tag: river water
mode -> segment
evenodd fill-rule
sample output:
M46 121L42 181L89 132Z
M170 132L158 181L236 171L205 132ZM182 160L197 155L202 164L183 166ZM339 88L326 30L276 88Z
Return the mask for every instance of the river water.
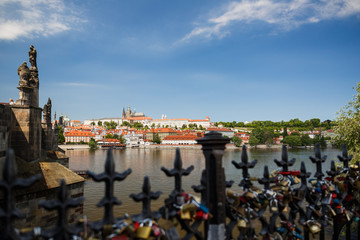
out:
M144 176L149 176L151 185L151 190L155 192L159 190L163 192L159 199L152 202L152 209L156 210L163 205L164 201L174 188L174 178L167 177L160 169L163 166L168 169L172 169L175 156L175 148L173 149L133 149L113 150L116 171L122 172L129 168L132 168L132 173L124 180L120 182L116 182L114 193L117 198L122 202L122 205L114 207L114 212L115 216L121 216L126 213L133 214L141 212L141 203L134 202L129 196L132 192L136 194L141 192ZM88 150L73 150L66 153L70 158L69 167L73 170L88 170L98 173L104 172L104 165L106 157L106 150L97 150L92 152ZM196 195L190 186L200 184L201 173L205 166L205 160L201 149L180 149L184 169L194 164L194 169L189 176L183 177L183 187L185 191ZM104 195L104 182L97 183L89 179L85 185L84 193L86 200L84 206L84 214L92 221L101 219L103 215L103 208L97 208L96 205ZM278 168L273 160L276 159L281 160L281 149L248 149L249 161L256 159L258 162L254 168L249 170L251 177L262 177L265 164L268 165L270 172ZM241 150L226 150L223 157L223 166L225 170L226 180L233 180L235 183L231 189L240 192L238 185L242 177L242 171L235 168L231 162L232 160L241 161ZM289 159L294 158L296 159L294 166L289 168L292 170L299 170L301 161L304 161L308 172L315 173L315 166L308 157L314 155L314 149L289 149ZM331 160L338 162L337 157L341 152L337 149L329 149L322 150L322 155L327 155L327 159L323 166L323 173L330 169Z

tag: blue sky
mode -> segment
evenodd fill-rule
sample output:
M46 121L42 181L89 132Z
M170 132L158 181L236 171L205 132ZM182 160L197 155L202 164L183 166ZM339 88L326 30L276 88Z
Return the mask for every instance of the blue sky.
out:
M304 120L312 118L335 119L337 111L349 101L355 92L352 88L360 79L360 0L265 0L219 1L109 0L105 1L57 0L0 0L0 102L6 102L9 98L18 99L18 81L17 68L24 61L28 61L28 51L31 44L37 49L40 84L40 106L46 103L48 96L52 99L54 111L68 115L72 119L82 120L105 117L120 117L123 107L131 106L153 118L160 118L163 113L169 118L185 118L200 119L209 116L214 121L288 120L294 118Z

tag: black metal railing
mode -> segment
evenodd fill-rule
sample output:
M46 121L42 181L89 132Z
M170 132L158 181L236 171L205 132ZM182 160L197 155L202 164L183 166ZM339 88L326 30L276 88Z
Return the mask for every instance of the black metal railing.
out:
M249 161L245 145L243 147L240 162L232 161L234 167L242 171L242 178L238 185L243 188L239 193L230 189L234 182L226 181L222 161L225 146L229 140L214 132L210 132L197 142L202 146L206 161L200 184L192 186L194 191L201 194L201 200L183 191L182 179L193 172L194 166L183 167L179 149L177 149L173 169L160 168L169 177L174 177L174 188L165 200L163 206L157 211L151 211L151 201L158 199L162 191L152 192L149 177L144 177L142 192L129 195L135 202L142 202L142 211L134 215L114 216L113 207L122 203L114 196L114 181L123 181L133 171L129 168L122 173L116 172L111 148L108 150L104 173L98 174L88 171L88 175L95 181L105 183L105 194L96 207L104 207L104 215L102 221L81 221L71 225L67 219L68 210L82 204L83 198L72 199L68 195L64 179L58 190L57 199L39 202L39 207L49 211L57 210L57 223L51 228L35 228L25 231L15 228L13 224L14 220L23 216L15 206L15 189L25 189L36 182L39 177L35 175L28 179L18 179L14 151L8 150L0 187L4 194L3 205L0 210L1 228L0 239L171 239L310 239L311 237L322 240L330 237L334 239L359 239L359 194L360 184L359 164L351 165L352 156L348 156L345 145L339 159L342 163L343 167L336 167L333 160L330 169L324 174L322 168L327 156L322 156L319 146L315 146L315 156L310 158L311 162L317 165L313 180L302 161L300 170L290 170L296 160L288 158L287 147L283 146L281 160L274 160L279 169L272 172L265 166L262 178L253 178L248 170L256 166L257 160ZM252 184L255 180L260 184Z

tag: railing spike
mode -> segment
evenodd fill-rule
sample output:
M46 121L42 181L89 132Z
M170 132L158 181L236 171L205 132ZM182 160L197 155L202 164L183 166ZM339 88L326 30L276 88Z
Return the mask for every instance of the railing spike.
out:
M160 191L155 192L151 192L151 188L150 181L148 176L145 176L144 179L143 183L142 192L138 194L131 194L130 196L134 201L138 202L142 201L142 212L140 216L137 216L141 218L141 219L150 218L154 217L151 211L151 200L155 200L159 198L159 197L162 192Z
M194 167L193 165L192 165L186 169L183 169L182 166L182 161L179 148L177 148L176 151L176 155L174 161L174 168L170 170L164 167L161 167L161 170L169 177L175 177L175 188L172 193L171 195L176 195L182 192L183 191L182 186L182 176L186 176L190 174L193 171Z

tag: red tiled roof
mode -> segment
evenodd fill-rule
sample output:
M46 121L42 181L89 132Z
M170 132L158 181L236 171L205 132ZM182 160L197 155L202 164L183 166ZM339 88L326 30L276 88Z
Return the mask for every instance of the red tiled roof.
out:
M171 136L167 136L162 140L194 140L199 139L199 137L194 135L169 135Z
M211 120L207 119L201 119L197 120L187 120L190 122L208 122Z
M71 137L69 136L75 136L92 137L96 136L92 133L87 131L72 131L68 132L65 132L65 136Z
M232 131L226 128L208 128L205 130L210 131L217 131L226 132L230 132Z

